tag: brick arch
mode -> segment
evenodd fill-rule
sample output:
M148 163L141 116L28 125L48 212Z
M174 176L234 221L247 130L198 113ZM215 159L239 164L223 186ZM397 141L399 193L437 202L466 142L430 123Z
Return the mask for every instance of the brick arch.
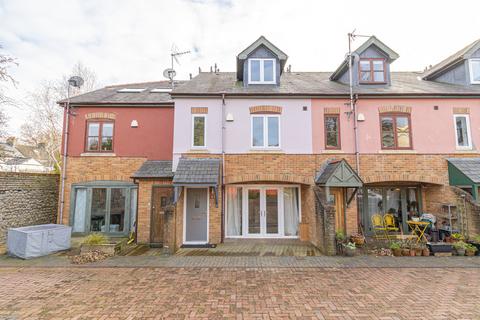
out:
M225 183L228 184L240 183L257 182L261 181L264 182L277 182L292 183L305 184L309 185L313 184L313 177L303 177L298 175L290 174L273 174L261 173L259 174L244 174L225 176Z
M268 114L281 114L282 112L282 107L278 106L264 105L261 105L257 106L253 106L249 108L251 114L261 114L263 113Z
M85 116L86 119L107 119L114 120L116 119L116 115L115 113L107 112L96 112L92 113L87 113Z
M381 174L366 176L362 176L362 179L365 184L372 183L376 183L393 181L398 182L416 182L443 185L444 181L439 177L426 176L422 175L415 174L395 173L390 174Z

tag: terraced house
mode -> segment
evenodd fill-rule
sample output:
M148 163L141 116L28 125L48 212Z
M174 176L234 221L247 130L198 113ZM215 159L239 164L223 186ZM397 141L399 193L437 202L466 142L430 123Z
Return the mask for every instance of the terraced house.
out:
M101 231L111 234L125 234L135 229L138 242L168 245L174 248L191 245L213 245L230 238L265 238L274 239L291 238L311 242L326 253L333 253L335 231L371 233L371 216L376 213L392 213L401 229L408 231L407 218L425 212L437 215L440 224L443 218L442 205L456 201L457 194L451 185L457 185L476 198L478 194L476 183L453 178L469 174L467 168L478 164L480 133L480 41L475 42L424 72L391 72L391 66L400 56L376 37L371 37L352 53L351 58L341 61L335 72L293 72L287 65L288 55L262 36L236 56L236 72L202 72L189 81L176 83L173 92L168 81L113 86L72 98L70 104L74 115L70 116L65 198L62 222L73 226L75 232ZM477 228L479 222L470 218L471 228Z

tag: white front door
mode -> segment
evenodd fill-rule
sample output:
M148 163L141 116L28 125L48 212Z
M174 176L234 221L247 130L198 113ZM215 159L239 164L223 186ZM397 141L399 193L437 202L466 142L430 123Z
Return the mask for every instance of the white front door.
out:
M282 216L280 214L281 210L280 205L280 189L273 187L250 187L245 189L247 203L246 210L246 227L248 236L259 237L278 236L280 233L282 221L281 220Z

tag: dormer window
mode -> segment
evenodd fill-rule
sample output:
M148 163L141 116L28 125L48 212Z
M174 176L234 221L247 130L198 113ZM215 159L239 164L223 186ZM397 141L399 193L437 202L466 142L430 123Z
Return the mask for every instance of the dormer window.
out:
M470 69L469 67L470 73L470 80L471 84L480 84L480 59L470 59L469 61Z
M359 64L359 73L360 83L369 84L384 83L386 82L385 71L385 59L360 59Z
M249 84L275 84L276 74L276 63L275 59L249 59L248 64Z

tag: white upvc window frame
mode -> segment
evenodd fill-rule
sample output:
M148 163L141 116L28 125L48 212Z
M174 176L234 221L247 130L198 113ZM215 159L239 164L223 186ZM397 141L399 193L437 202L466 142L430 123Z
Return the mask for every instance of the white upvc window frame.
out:
M280 115L272 114L252 114L251 117L251 126L250 145L252 149L261 149L277 150L281 148L281 119ZM278 118L278 146L269 146L268 135L268 118ZM253 128L254 130L253 123L253 118L263 118L263 146L254 146L253 141L253 133L254 135Z
M454 114L453 117L454 123L455 137L455 141L456 149L459 150L472 150L473 146L472 138L471 136L471 132L470 119L469 114ZM468 146L459 146L458 143L458 139L457 122L457 118L461 118L459 117L465 117L466 121L466 126L468 142Z
M250 58L252 59L248 59L248 83L251 84L276 84L276 60L272 58ZM273 65L273 74L272 81L265 81L264 78L264 62L266 61L272 61ZM253 61L260 61L260 80L258 81L252 80L251 63Z
M194 149L206 149L207 147L207 115L205 114L192 114L191 123L191 148ZM194 143L194 132L195 118L200 118L203 117L204 119L204 145L202 146L195 146Z
M469 59L469 67L470 83L473 84L480 84L480 81L475 81L473 75L473 69L472 62L475 62L480 63L480 58L471 58L473 59Z

